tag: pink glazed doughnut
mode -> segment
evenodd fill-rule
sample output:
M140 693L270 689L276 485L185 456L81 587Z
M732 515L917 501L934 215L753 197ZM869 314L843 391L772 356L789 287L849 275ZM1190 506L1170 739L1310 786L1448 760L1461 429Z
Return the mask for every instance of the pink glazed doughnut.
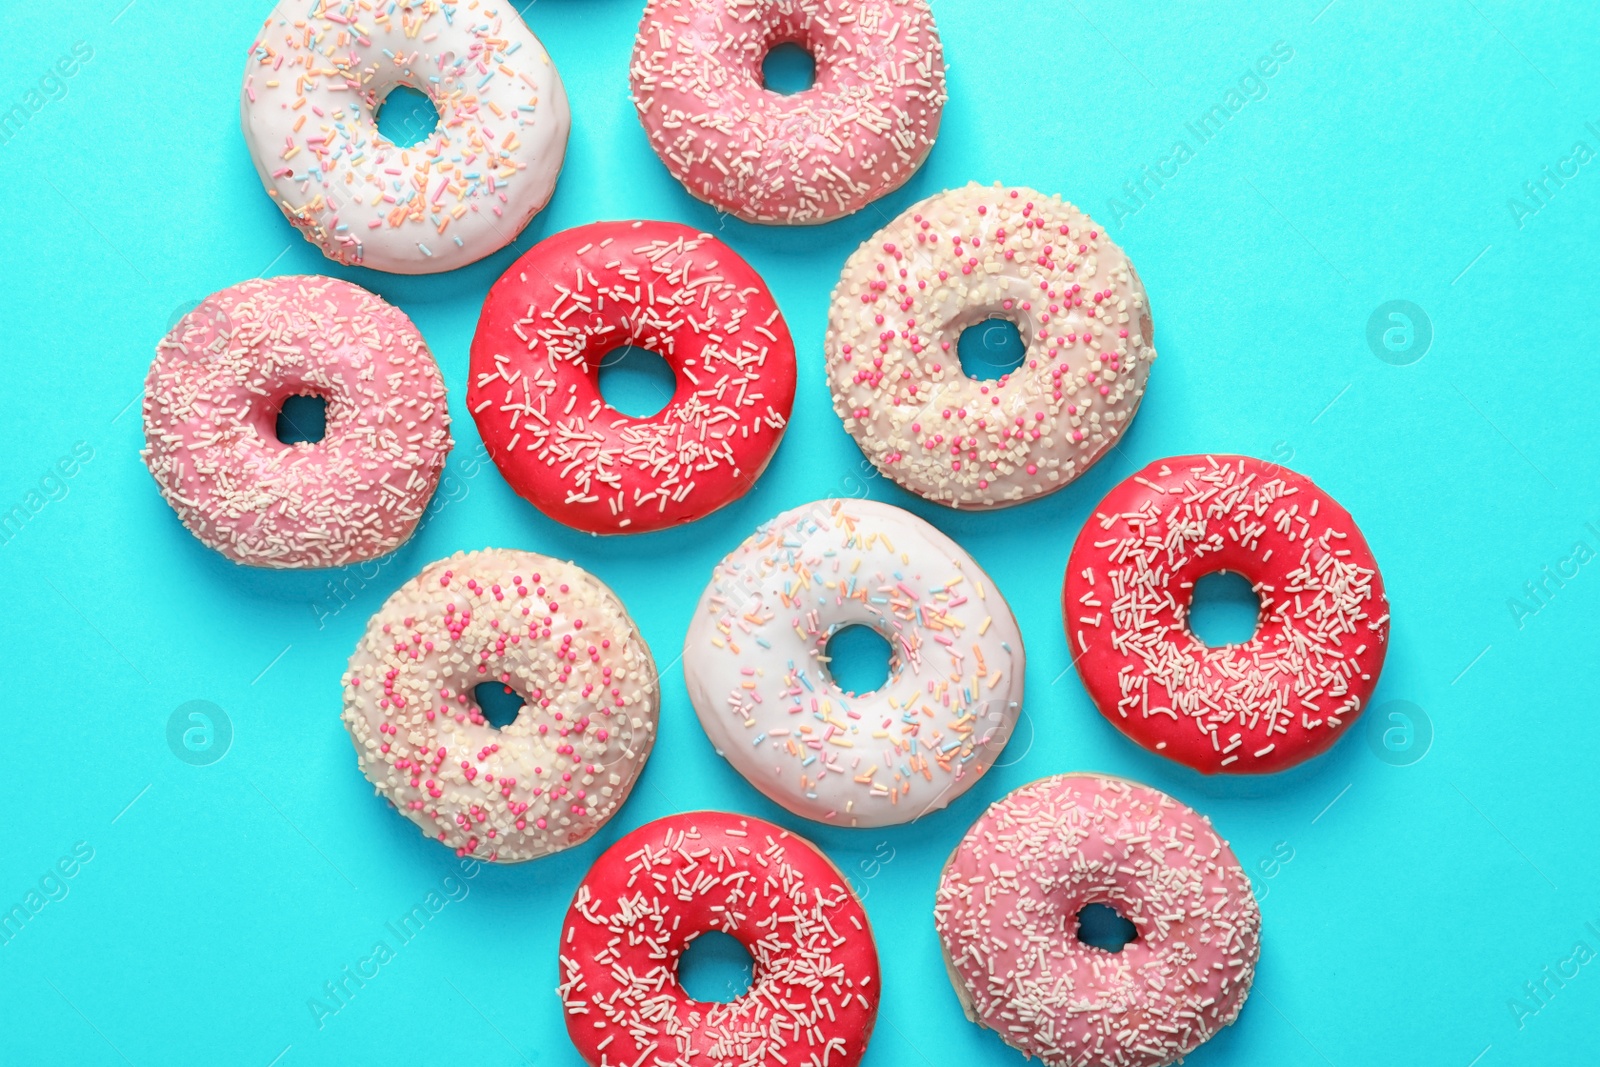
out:
M844 217L900 187L923 164L936 138L946 97L942 44L925 0L649 0L638 32L630 71L634 102L651 144L670 171L696 198L746 221L767 224L817 224ZM774 46L789 43L801 46L815 58L815 84L803 92L787 96L765 89L761 64Z
M160 343L146 381L143 458L180 520L203 543L238 563L271 568L335 567L376 558L397 548L411 536L435 489L452 443L443 379L421 335L403 312L356 285L322 276L288 276L247 282L214 293L184 317ZM275 424L284 402L291 395L318 395L326 401L326 433L320 442L285 445L276 438Z
M946 865L936 897L935 922L952 983L968 1017L1050 1067L1163 1067L1174 1064L1235 1020L1248 994L1259 954L1260 914L1248 880L1231 851L1205 817L1155 789L1110 776L1082 773L1045 778L1022 787L993 804L968 831ZM1079 911L1092 903L1112 906L1136 928L1136 937L1116 953L1081 942L1073 936Z

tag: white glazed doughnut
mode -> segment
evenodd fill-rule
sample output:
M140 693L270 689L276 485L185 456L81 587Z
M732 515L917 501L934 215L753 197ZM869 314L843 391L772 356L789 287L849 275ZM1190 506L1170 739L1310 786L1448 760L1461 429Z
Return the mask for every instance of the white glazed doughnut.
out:
M833 295L825 346L834 407L864 453L878 468L912 493L954 508L995 508L1029 501L1069 484L1114 445L1138 409L1155 354L1148 298L1131 262L1095 222L1070 203L1027 189L972 185L936 195L910 208L851 255ZM992 317L1015 323L1027 348L1022 366L995 381L978 381L964 375L956 348L962 330Z
M460 855L507 863L537 858L585 841L618 812L654 746L659 699L656 669L647 646L620 601L602 582L576 566L529 552L490 548L433 563L395 592L371 620L344 677L344 718L364 774L398 811ZM479 682L504 683L527 701L514 721L498 730L485 719L472 693Z
M564 156L571 118L563 85L546 51L507 0L286 0L271 14L252 48L241 100L244 136L266 190L293 225L332 260L400 274L437 273L467 265L511 243L552 195ZM378 133L375 115L388 93L402 84L426 93L439 111L439 126L423 143L400 149Z
M913 514L875 501L830 499L786 511L763 525L716 567L688 631L683 659L686 687L713 746L754 786L793 813L825 823L863 827L901 824L948 805L974 784L1002 752L1020 712L1024 679L1024 649L1016 620L996 585L956 543ZM889 680L874 693L845 693L827 671L826 646L834 632L849 625L870 625L887 639L892 650Z

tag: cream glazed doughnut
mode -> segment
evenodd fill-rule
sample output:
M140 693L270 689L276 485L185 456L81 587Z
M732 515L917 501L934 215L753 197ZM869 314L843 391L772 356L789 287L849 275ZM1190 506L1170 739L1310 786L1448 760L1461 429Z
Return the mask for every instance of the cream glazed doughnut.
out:
M145 383L143 459L183 524L203 543L238 563L275 568L335 567L372 559L396 549L412 535L436 487L452 444L443 378L422 337L403 312L358 286L325 276L288 276L246 282L215 293L186 315L159 344ZM278 413L290 395L316 395L327 403L323 440L284 445L274 433Z
M1351 515L1331 497L1299 473L1249 457L1197 455L1159 459L1113 488L1083 527L1069 558L1063 590L1064 621L1073 661L1096 708L1118 729L1141 746L1206 774L1260 774L1284 770L1326 751L1365 708L1377 683L1387 648L1390 613L1376 560ZM1187 627L1195 581L1224 570L1249 579L1259 601L1258 627L1249 641L1208 648Z
M895 826L946 806L977 782L1005 749L1022 706L1025 660L1020 628L999 589L960 546L911 513L874 501L830 499L786 511L768 522L717 565L687 633L683 660L686 685L698 716L716 750L762 793L794 813L817 821L852 827ZM842 690L827 669L827 644L834 632L851 625L872 626L891 646L890 678L879 690L861 696Z
M973 185L936 195L910 208L858 249L848 260L832 298L824 350L835 409L867 458L912 493L953 508L995 508L1026 502L1068 485L1113 446L1138 410L1155 355L1149 302L1132 263L1096 223L1070 203L1027 189ZM995 381L977 381L964 375L955 346L965 328L997 316L1016 324L1027 349L1022 365Z
M373 617L344 674L344 722L355 746L358 764L378 793L429 836L465 855L505 864L538 858L586 841L621 808L654 746L659 700L657 675L649 649L621 603L606 585L576 566L522 550L488 549L434 562L396 591ZM474 696L474 687L485 682L504 684L526 700L515 720L498 729L486 720Z
M510 244L550 199L562 164L570 125L567 97L551 58L507 0L283 0L269 17L252 48L240 102L245 139L267 192L292 224L331 260L401 274L435 273L465 266ZM400 149L377 132L376 115L388 93L401 84L426 93L439 113L438 127L423 143Z
M754 224L816 224L838 219L899 188L924 163L937 135L946 95L942 44L925 0L649 0L639 29L630 70L633 98L653 149L692 196ZM815 82L810 89L787 97L764 87L762 64L772 47L786 43L799 44L815 58Z
M778 826L748 816L704 811L673 815L645 825L622 838L598 859L577 889L561 934L559 990L569 1034L582 1057L594 1067L769 1067L853 1067L862 1060L877 1016L881 983L877 953L865 910L839 871L816 846ZM695 938L708 931L724 932L742 943L753 959L750 989L729 1003L693 1001L677 980L678 961Z
M1101 774L1068 774L1037 780L994 803L971 827L946 864L936 895L935 922L953 986L969 1018L1050 1067L1164 1067L1180 1060L1235 1020L1249 992L1259 952L1261 917L1246 875L1206 818L1158 790ZM1078 912L1091 903L1112 906L1136 928L1136 937L1115 953L1073 938Z

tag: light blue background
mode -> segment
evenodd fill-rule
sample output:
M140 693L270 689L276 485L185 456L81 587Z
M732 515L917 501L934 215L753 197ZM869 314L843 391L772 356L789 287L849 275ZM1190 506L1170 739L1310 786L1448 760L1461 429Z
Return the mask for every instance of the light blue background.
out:
M95 456L0 552L8 691L0 907L9 908L80 840L95 856L0 954L0 1062L93 1064L576 1063L555 998L557 926L578 880L601 849L639 823L684 808L725 807L771 817L816 839L865 889L886 975L870 1067L1021 1060L962 1017L939 964L930 912L938 866L984 804L1046 773L1096 768L1157 784L1209 814L1258 882L1266 929L1256 986L1238 1024L1191 1058L1195 1065L1562 1064L1595 1060L1600 962L1584 966L1518 1015L1508 1004L1600 929L1595 663L1600 563L1588 563L1519 621L1507 602L1600 528L1595 301L1600 161L1588 163L1519 227L1507 202L1581 140L1600 151L1595 4L1482 0L1106 3L934 0L950 66L951 97L937 149L909 187L851 219L814 230L759 229L721 220L682 192L650 153L625 92L639 0L536 0L527 17L558 63L574 105L573 137L557 197L513 248L451 276L404 278L333 268L291 230L261 191L239 134L237 89L265 4L156 0L7 5L1 111L81 40L95 55L0 151L6 214L0 318L6 369L0 512L21 501L80 440ZM1205 784L1135 750L1094 713L1067 661L1057 596L1066 555L1086 515L1109 486L1152 458L1203 449L1284 460L1317 480L1356 515L1382 564L1396 621L1377 703L1412 701L1432 721L1432 751L1405 768L1378 759L1361 724L1319 765L1250 790ZM822 495L860 492L910 508L958 538L997 579L1023 623L1029 656L1027 718L1003 765L949 810L890 832L823 830L782 815L713 755L683 694L679 643L711 565L766 516ZM1080 202L1128 249L1151 293L1160 355L1143 409L1121 448L1070 489L1033 506L987 515L952 515L870 477L830 407L820 354L828 295L849 250L913 200L970 179L1028 184ZM572 557L613 585L635 614L663 670L662 730L649 768L621 816L590 844L533 865L484 871L319 1031L306 1003L449 874L455 860L372 797L339 721L338 678L367 616L427 560L489 544ZM769 472L744 500L690 529L625 540L594 540L545 521L486 465L464 399L468 346L486 287L518 253L549 232L599 218L673 218L716 230L769 279L798 343L801 382L791 430ZM445 501L418 536L319 627L329 574L263 574L232 567L182 532L139 460L141 378L175 311L243 278L331 271L383 294L413 316L445 369L457 439ZM164 740L168 715L193 698L218 703L233 721L232 751L208 768L180 763ZM1414 300L1433 321L1432 350L1411 366L1391 366L1368 349L1367 317L1389 299ZM1197 147L1186 128L1280 40L1295 55L1210 143ZM1119 228L1108 201L1183 138L1195 155Z

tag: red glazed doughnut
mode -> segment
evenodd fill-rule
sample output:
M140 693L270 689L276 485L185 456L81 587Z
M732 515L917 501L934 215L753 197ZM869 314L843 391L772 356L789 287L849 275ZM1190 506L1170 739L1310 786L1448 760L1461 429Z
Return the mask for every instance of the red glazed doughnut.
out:
M647 1064L657 1067L743 1067L765 1065L852 1067L862 1059L876 1018L881 983L877 954L865 911L836 868L815 846L775 825L744 815L695 811L659 819L628 834L602 855L578 887L561 935L559 990L570 1036L583 1058L594 1067ZM727 1004L692 1000L677 980L678 962L690 942L712 929L734 936L750 953L755 964L750 990Z
M642 533L694 521L744 495L763 471L779 444L791 412L796 382L795 348L781 313L760 275L728 247L710 235L673 222L598 222L552 235L521 256L490 289L472 346L468 403L490 455L514 489L552 519L591 533ZM625 415L605 403L598 386L599 364L607 353L628 344L646 348L666 359L678 381L672 400L658 414L641 419Z
M1351 516L1310 480L1283 467L1243 456L1209 455L1161 459L1113 488L1078 537L1068 563L1062 598L1070 652L1090 697L1102 714L1137 744L1207 774L1257 774L1284 770L1325 751L1366 706L1380 673L1387 645L1389 610L1376 561ZM1254 637L1240 644L1209 648L1190 632L1187 621L1195 580L1223 570L1250 580L1261 606Z

